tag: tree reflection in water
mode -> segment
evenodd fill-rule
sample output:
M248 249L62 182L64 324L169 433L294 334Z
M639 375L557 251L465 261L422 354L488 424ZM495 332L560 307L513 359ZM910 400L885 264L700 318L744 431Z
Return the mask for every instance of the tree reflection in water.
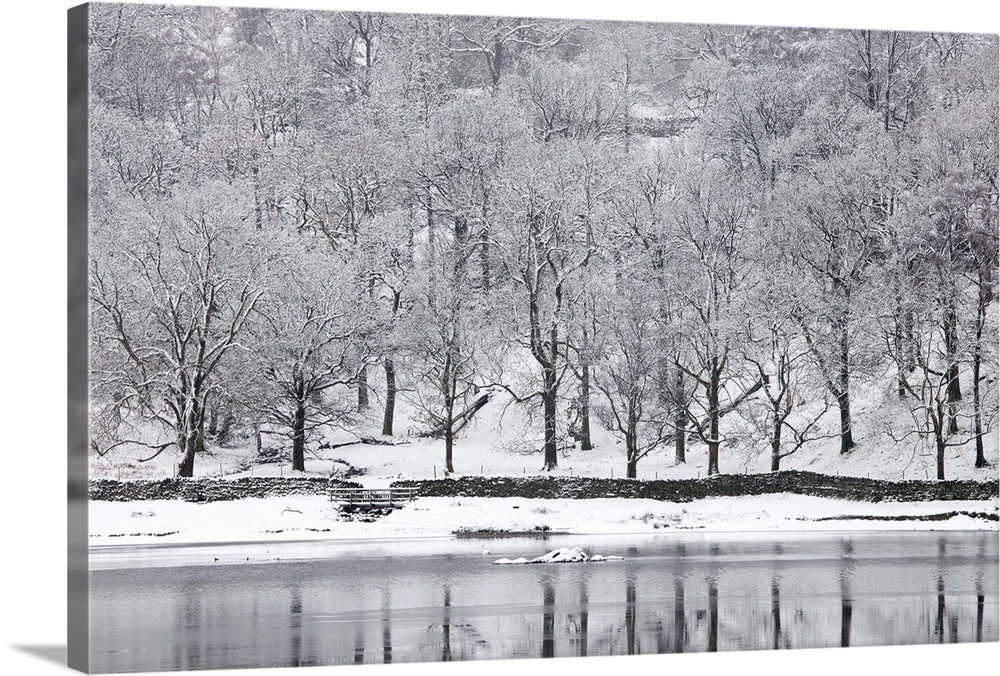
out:
M541 657L546 658L550 658L555 656L555 591L551 581L546 577L542 584L542 605L543 617L542 630Z
M451 590L449 585L445 584L444 588L443 605L442 632L442 645L441 662L451 661L452 657L451 648L451 615L450 611L451 605Z
M851 597L850 583L853 565L852 557L854 550L853 544L850 538L841 538L841 548L839 580L841 597L840 647L849 647L851 643L851 629L853 610L853 601Z
M713 542L707 537L653 539L628 552L625 560L600 563L494 566L476 551L475 556L369 558L359 562L315 560L252 565L163 567L92 571L93 670L107 672L209 669L253 665L276 667L379 661L387 663L521 657L546 657L984 641L998 640L997 545L995 534L814 535L777 541L745 540Z

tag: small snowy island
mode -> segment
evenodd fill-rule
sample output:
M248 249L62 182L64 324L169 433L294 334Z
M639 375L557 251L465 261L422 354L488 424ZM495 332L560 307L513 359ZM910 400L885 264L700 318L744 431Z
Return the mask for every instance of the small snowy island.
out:
M589 555L582 549L578 547L571 548L561 547L553 550L541 556L529 560L522 557L516 559L502 558L492 562L496 565L547 563L571 563L600 562L618 560L624 560L624 557L618 556Z

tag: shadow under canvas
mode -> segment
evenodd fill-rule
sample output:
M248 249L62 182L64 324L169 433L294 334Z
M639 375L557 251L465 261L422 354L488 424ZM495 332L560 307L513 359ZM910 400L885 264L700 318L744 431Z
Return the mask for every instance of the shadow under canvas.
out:
M67 645L14 645L12 648L37 657L52 663L63 666L67 664Z

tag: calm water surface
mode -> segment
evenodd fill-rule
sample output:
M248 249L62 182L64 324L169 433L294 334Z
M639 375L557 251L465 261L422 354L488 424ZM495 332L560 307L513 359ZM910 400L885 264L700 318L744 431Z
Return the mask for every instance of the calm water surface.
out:
M117 672L519 658L998 641L998 534L994 532L737 535L692 533L646 536L555 536L545 539L456 540L214 545L94 549L91 562L91 670ZM534 557L560 546L582 546L597 554L625 556L625 561L577 564L491 565L496 558Z

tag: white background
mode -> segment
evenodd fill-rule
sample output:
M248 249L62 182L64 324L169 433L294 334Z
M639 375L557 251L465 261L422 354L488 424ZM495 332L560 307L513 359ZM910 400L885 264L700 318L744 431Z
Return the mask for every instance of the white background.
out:
M73 2L22 2L6 4L0 24L3 78L0 82L0 171L0 238L0 340L0 491L3 501L0 559L0 611L4 631L0 643L0 673L18 675L62 673L65 668L54 660L65 646L66 416L66 249L65 170L66 12ZM560 0L460 2L456 0L320 0L249 2L234 0L230 4L267 6L623 19L998 32L998 11L993 0L944 0L935 3L861 0L787 1L708 0L675 4L661 0ZM635 674L694 672L699 674L738 673L872 674L990 674L1000 666L1000 643L975 646L817 650L765 653L542 660L364 667L364 674L396 676L459 675L474 670L477 676L492 676L514 671L530 676L559 668L598 673L626 669ZM346 674L351 667L311 668L310 674ZM289 670L254 670L261 676L293 673ZM203 0L202 4L225 5L217 0Z

